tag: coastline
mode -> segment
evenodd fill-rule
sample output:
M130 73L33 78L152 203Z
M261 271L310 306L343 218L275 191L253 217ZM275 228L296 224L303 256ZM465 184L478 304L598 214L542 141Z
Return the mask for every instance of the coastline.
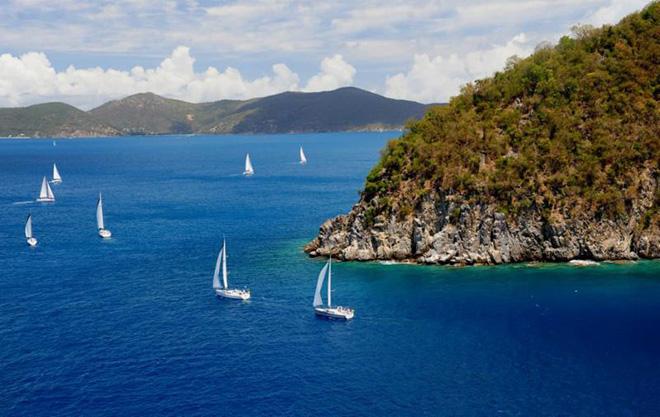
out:
M404 132L404 126L397 127L385 128L360 128L345 130L301 131L275 132L220 132L222 133L212 132L180 133L151 133L145 134L141 133L131 134L103 135L90 135L72 136L68 135L56 136L0 136L0 140L58 140L81 139L106 139L136 137L157 137L164 136L168 137L173 136L183 137L196 136L239 136L262 135L270 136L271 135L290 135L313 134L353 133L393 133L399 135Z

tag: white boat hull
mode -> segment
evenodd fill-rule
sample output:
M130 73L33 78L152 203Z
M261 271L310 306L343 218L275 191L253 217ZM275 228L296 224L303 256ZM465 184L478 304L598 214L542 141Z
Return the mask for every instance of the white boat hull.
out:
M354 315L354 310L349 308L338 306L340 307L315 307L315 315L333 319L348 320L353 319Z
M36 202L53 202L56 200L53 198L37 198Z
M55 184L61 184L62 182L62 180L54 180L56 179L52 180L51 179L50 183Z
M224 298L244 300L248 300L251 295L249 290L233 289L214 289L217 296Z
M27 244L32 247L36 246L37 244L38 243L36 238L32 237L26 240Z
M109 230L105 229L99 229L98 234L100 237L106 239L111 238L112 234Z

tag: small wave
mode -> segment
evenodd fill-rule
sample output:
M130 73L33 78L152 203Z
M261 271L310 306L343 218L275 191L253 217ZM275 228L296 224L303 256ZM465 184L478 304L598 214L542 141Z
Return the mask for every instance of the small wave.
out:
M595 266L599 265L599 263L595 261L591 260L572 260L568 262L570 265L577 266Z

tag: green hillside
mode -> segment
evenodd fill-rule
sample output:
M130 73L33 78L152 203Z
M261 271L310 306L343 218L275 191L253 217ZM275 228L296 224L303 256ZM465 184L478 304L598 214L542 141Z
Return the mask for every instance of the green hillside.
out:
M390 128L403 126L409 118L421 118L426 110L426 106L416 102L391 99L356 88L348 87L328 92L310 93L289 92L251 101L240 108L249 111L233 130L237 132L268 132L268 133L356 130L372 128Z
M62 103L45 103L22 108L0 108L0 136L24 136L33 137L56 136L90 136L113 135L118 133L115 129L97 119L93 116L72 106Z
M499 210L510 217L527 210L537 211L546 219L559 212L591 213L598 218L624 217L640 194L640 177L650 175L657 180L660 157L660 122L658 100L660 93L660 4L654 1L647 8L624 19L618 24L597 29L586 27L576 28L574 37L563 37L556 46L542 48L526 59L511 59L503 71L468 85L447 106L432 108L422 120L409 124L409 131L400 139L389 143L379 163L368 176L363 194L371 217L392 211L403 218L411 213L422 197L434 191L467 203L496 204ZM658 223L658 190L656 186L654 207L645 215L645 227L650 222Z
M223 100L215 102L195 104L166 98L149 93L135 95L119 100L112 101L92 110L90 114L126 134L201 133L275 133L336 131L402 127L408 119L421 117L428 106L416 102L389 99L357 88L342 88L334 91L315 93L298 93L288 92L266 97L242 101L236 100Z
M99 119L115 127L124 134L150 134L173 133L191 133L196 105L182 101L161 97L152 93L143 93L130 96L120 100L111 101L88 112Z

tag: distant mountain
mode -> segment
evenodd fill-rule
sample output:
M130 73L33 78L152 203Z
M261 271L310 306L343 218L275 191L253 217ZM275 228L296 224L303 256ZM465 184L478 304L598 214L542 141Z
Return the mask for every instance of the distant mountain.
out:
M248 102L240 107L241 111L246 112L246 116L232 129L237 132L265 132L269 133L360 130L386 128L401 128L409 118L419 119L424 115L427 106L416 102L391 99L356 88L349 87L327 92L311 93L288 92Z
M8 136L45 137L80 136L108 136L120 134L118 130L97 119L92 115L67 104L61 103L46 103L20 108L0 108L0 136L4 137Z
M266 97L247 100L225 100L198 104L166 98L150 93L142 93L106 103L86 113L64 103L50 103L22 108L12 108L0 109L0 136L94 136L202 133L211 134L234 133L271 133L349 131L392 129L399 129L410 119L420 119L429 106L417 102L391 99L357 88L348 87L326 92L310 93L288 92Z

